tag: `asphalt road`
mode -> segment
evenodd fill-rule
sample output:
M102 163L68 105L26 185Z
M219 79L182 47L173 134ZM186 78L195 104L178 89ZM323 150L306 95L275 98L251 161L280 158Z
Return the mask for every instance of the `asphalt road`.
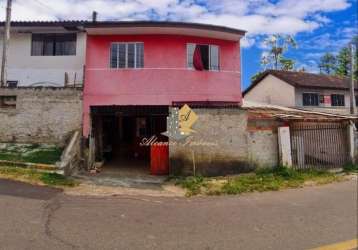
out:
M245 249L306 249L357 238L357 181L351 181L301 189L233 196L184 198L127 197L123 196L109 197L88 197L68 196L55 189L34 186L0 179L0 249L116 249Z

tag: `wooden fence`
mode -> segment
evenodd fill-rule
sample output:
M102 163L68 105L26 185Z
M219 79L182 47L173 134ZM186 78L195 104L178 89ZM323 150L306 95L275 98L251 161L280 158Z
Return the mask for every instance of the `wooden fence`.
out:
M347 124L341 123L295 123L290 126L292 157L293 166L297 169L314 168L327 169L341 167L350 161L349 152L348 135Z

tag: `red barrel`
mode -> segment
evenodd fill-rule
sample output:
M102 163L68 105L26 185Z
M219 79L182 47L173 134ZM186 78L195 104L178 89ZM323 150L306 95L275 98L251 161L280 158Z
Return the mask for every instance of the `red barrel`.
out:
M150 166L150 171L152 175L165 175L169 174L169 149L168 145L151 145Z

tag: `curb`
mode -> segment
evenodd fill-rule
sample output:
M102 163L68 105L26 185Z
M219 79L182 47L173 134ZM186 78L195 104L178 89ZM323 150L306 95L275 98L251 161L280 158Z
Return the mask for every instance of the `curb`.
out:
M0 160L0 166L12 166L29 168L33 168L41 170L45 170L56 171L60 169L54 165L50 164L31 163L25 162L18 162L14 161Z

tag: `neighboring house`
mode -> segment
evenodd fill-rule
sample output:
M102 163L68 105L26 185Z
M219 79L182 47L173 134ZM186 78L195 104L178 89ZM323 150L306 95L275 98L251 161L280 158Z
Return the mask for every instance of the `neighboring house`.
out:
M83 81L83 70L85 59L85 52L86 34L83 29L84 21L15 21L11 23L11 30L8 54L7 84L11 87L20 86L64 86L65 84L72 85L82 85ZM1 34L0 41L0 50L2 51L3 38ZM4 30L4 22L0 22L0 30Z
M192 108L200 106L202 109L194 111L200 116L196 126L207 126L200 131L210 140L217 140L219 130L228 131L232 126L232 119L241 119L240 115L230 118L235 112L221 108L230 106L239 107L242 101L240 86L240 39L245 33L244 31L218 26L200 24L173 22L95 22L86 24L87 42L85 80L83 102L83 135L87 138L91 135L93 139L97 160L102 160L107 153L116 158L124 156L131 161L138 159L148 160L149 148L139 147L139 143L143 138L155 135L162 140L168 140L160 134L167 130L167 117L172 109L186 103ZM221 157L209 160L214 154L209 150L201 150L202 156L197 158L197 165L208 160L207 168L219 159L223 170L229 162L232 166L234 161L239 161L238 152L233 153L232 140L225 140L225 144L215 153ZM192 162L192 152L175 152L174 147L168 147L172 158L181 158L170 165L180 164L179 168L188 166L187 161ZM212 123L204 119L213 119ZM219 118L220 123L213 122ZM244 111L236 110L237 114ZM206 129L211 133L205 134Z
M302 108L310 110L338 113L349 113L350 98L349 89L349 79L326 75L301 72L271 70L267 70L258 77L243 93L245 100L284 106ZM355 88L357 102L358 100L357 83L356 81Z

